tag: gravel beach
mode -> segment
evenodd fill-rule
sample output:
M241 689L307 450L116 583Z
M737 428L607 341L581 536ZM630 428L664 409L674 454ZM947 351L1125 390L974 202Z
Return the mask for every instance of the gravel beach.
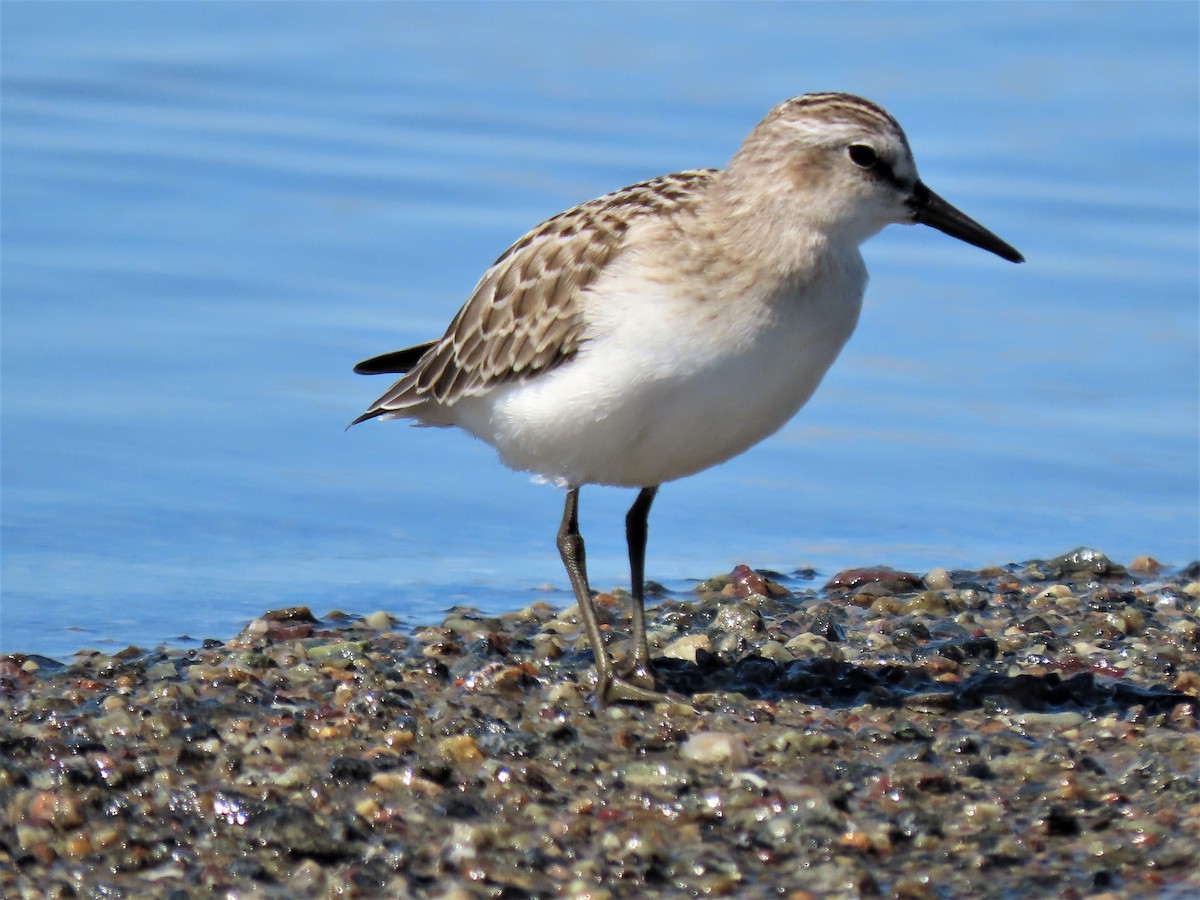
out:
M595 708L590 699L591 655L576 611L539 604L501 616L455 607L440 624L400 631L386 612L357 615L290 609L267 612L231 640L188 650L131 648L111 655L82 652L69 664L18 654L0 657L0 891L4 898L588 897L665 896L892 897L1192 897L1200 895L1200 563L1167 570L1148 557L1119 564L1082 548L1057 558L975 571L856 569L829 577L738 568L681 594L656 591L647 626L666 703ZM628 650L628 596L616 591L597 598L610 647L618 662Z

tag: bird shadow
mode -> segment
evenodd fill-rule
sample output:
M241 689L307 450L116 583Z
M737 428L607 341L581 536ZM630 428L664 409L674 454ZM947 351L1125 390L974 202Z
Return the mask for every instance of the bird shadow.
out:
M1140 705L1148 716L1169 713L1180 704L1191 704L1190 715L1196 716L1200 698L1162 685L1141 686L1083 671L1066 678L1057 673L1008 675L993 671L979 670L953 684L938 680L918 665L887 664L878 666L864 666L826 658L813 658L781 663L752 654L730 663L711 653L698 650L695 661L661 658L653 660L660 688L690 697L702 693L735 692L756 700L796 699L812 705L837 708L865 705L912 708L932 712L983 708L1052 712L1072 710L1100 714L1125 711Z

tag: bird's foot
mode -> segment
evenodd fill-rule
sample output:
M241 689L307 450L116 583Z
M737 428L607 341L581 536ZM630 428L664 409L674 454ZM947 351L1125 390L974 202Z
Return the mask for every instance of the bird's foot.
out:
M617 668L606 650L597 655L597 665L594 670L595 686L594 702L599 708L613 702L659 703L671 698L658 689L649 658L648 646L640 652L636 651Z
M652 676L645 680L637 676L631 678L613 675L606 680L602 680L597 684L596 699L600 705L621 701L654 704L670 699L664 694L654 689L654 681Z
M656 687L656 681L652 668L647 659L642 659L635 657L628 665L617 670L618 677L628 683L653 692Z
M656 683L649 663L635 659L630 666L617 670L613 666L611 660L606 660L607 664L597 670L597 677L595 698L598 705L602 706L612 702L622 701L644 703L657 703L668 699L666 695L656 690Z

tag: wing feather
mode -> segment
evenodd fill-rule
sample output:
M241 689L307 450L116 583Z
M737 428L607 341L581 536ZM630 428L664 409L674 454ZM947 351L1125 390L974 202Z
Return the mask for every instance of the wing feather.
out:
M407 372L356 421L395 412L400 414L430 402L449 406L461 397L481 394L502 382L529 376L561 364L575 354L584 338L585 318L577 298L624 249L627 230L641 217L672 213L694 201L716 174L716 169L684 171L636 184L580 205L548 219L516 242L487 269L441 339L432 343Z

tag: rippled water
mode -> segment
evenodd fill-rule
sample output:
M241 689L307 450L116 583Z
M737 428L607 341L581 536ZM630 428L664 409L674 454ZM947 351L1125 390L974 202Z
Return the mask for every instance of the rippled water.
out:
M774 439L722 467L663 489L653 516L648 576L675 586L743 561L776 568L1001 563L1091 544L1122 560L1145 552L1177 565L1198 556L1198 8L1192 4L821 4L815 5L21 4L3 9L3 570L0 649L66 654L78 647L230 635L247 616L287 602L364 612L381 607L420 621L457 602L512 609L536 597L569 601L553 542L561 494L502 468L487 447L459 434L380 424L341 430L386 384L349 373L357 359L438 335L486 265L531 224L578 201L667 170L722 164L770 105L805 90L853 90L885 104L905 126L927 183L1027 254L1019 268L925 229L889 229L865 247L872 280L860 329L810 405ZM592 488L583 492L583 525L596 587L626 579L621 520L631 492Z

